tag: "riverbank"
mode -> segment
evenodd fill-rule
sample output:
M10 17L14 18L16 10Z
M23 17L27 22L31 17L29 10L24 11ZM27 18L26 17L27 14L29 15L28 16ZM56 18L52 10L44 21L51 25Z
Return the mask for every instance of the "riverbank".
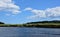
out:
M0 27L35 27L40 28L38 27L43 28L60 28L60 23L38 23L34 24L30 23L31 24L0 24Z

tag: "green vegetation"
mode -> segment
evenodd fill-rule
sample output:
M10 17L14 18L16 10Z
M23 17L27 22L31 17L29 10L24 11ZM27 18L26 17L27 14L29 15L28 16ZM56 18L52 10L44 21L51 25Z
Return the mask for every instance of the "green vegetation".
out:
M5 24L2 22L0 22L0 24Z
M55 21L57 20L53 21L45 21L35 22L31 22L23 24L3 24L5 23L1 24L0 23L0 27L38 27L42 28L40 27L49 28L60 28L60 21Z

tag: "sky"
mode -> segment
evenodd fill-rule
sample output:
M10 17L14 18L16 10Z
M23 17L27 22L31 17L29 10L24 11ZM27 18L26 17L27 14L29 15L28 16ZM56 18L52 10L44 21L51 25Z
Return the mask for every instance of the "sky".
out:
M0 22L3 22L7 24L20 24L30 22L42 21L49 20L47 21L54 20L60 20L60 0L0 0Z

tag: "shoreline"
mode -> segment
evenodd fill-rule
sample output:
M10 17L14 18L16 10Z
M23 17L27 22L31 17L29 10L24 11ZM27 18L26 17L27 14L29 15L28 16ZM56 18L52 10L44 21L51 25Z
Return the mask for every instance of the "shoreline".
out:
M38 26L40 27L36 26L0 26L1 27L20 27L31 28L60 28L60 26L56 26L58 27L54 26Z

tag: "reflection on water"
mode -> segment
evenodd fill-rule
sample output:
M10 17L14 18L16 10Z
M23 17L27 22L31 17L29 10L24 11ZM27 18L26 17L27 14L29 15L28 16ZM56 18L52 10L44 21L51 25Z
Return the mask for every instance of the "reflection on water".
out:
M60 29L50 28L27 28L15 27L0 27L0 37L60 37Z

